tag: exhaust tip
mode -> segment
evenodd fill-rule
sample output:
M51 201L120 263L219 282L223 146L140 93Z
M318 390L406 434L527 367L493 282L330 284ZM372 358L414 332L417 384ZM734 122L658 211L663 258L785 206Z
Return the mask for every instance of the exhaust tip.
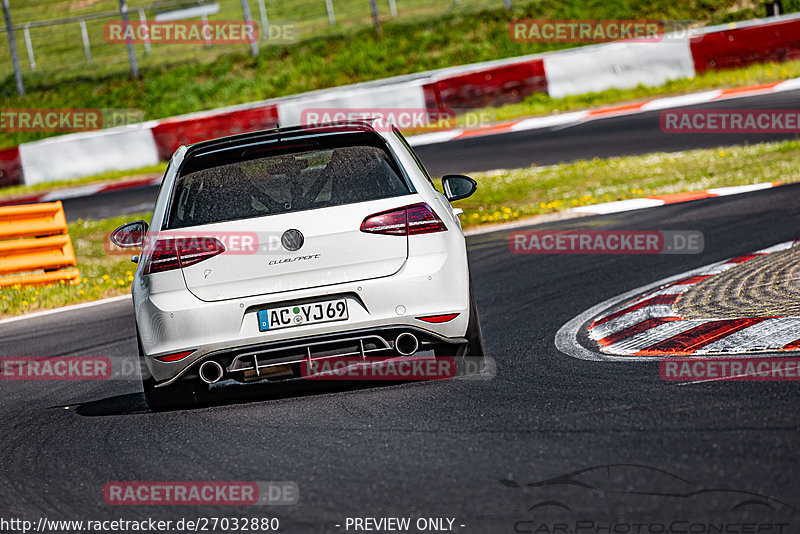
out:
M211 384L218 382L224 374L224 369L217 361L209 360L200 365L199 371L199 376L204 383Z
M402 333L397 336L394 345L395 349L400 355L409 356L415 353L419 348L419 342L416 336L410 333Z

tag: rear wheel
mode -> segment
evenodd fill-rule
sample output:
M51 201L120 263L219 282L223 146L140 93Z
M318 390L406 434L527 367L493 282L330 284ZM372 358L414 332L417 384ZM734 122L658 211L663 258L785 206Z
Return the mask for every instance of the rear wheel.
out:
M479 317L477 306L472 288L472 284L470 280L469 302L469 318L467 330L464 336L468 343L460 345L454 352L451 344L448 348L443 347L441 352L437 351L437 355L442 356L451 356L455 353L454 358L456 366L456 374L459 376L481 372L485 367L485 354Z
M188 408L203 405L205 402L205 395L209 388L201 380L179 380L175 383L168 386L156 388L156 381L151 377L143 378L143 386L145 399L147 404L151 411L160 411L183 408Z
M198 378L192 377L179 379L172 385L156 388L156 382L150 374L147 366L144 360L144 356L141 345L137 335L143 386L145 401L151 411L160 411L204 405L209 386Z

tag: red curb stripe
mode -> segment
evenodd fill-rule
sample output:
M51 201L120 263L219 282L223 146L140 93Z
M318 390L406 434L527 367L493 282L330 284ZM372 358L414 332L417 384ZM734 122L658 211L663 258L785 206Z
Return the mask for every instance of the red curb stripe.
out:
M669 322L679 320L679 317L654 317L646 320L614 333L599 340L596 342L601 346L607 346L618 342L622 340Z
M713 276L711 275L696 275L672 283L667 286L668 287L682 285L693 285Z
M740 264L753 259L756 257L765 255L761 253L754 254L748 254L732 258L723 263L729 263Z
M759 323L767 319L765 316L760 318L751 318L711 321L697 326L635 353L637 355L657 355L661 354L676 355L689 355L699 349L736 332Z
M589 327L590 329L632 312L648 306L656 305L673 304L679 295L671 294L666 295L657 295L633 305L615 312L607 316L593 322Z
M621 114L641 109L647 102L641 102L639 103L622 105L613 107L591 110L587 113L589 117L594 117Z
M11 198L13 199L0 200L0 206L3 206L21 204L36 203L42 200L45 196L45 194L40 194L40 195L21 197Z
M646 197L651 199L662 200L666 204L671 204L689 201L710 198L718 195L704 191L695 191L697 192L678 193L652 196Z
M789 351L800 350L800 339L798 339L786 345L780 350L784 351Z
M754 86L723 89L720 94L713 100L729 97L733 95L740 95L757 94L763 92L768 92L783 81L779 81L777 82L772 82Z
M516 122L515 123L509 124L495 125L495 126L472 130L464 130L453 139L460 139L479 136L490 135L509 132Z

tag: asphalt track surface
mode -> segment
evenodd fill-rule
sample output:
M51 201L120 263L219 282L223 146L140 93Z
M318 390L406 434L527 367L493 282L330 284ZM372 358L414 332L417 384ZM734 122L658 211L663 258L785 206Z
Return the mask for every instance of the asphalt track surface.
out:
M525 532L540 515L528 509L542 498L540 488L515 488L501 478L525 484L600 465L625 463L660 469L701 486L721 490L678 499L663 482L653 482L648 491L660 493L643 504L607 503L598 492L574 487L569 507L583 510L577 519L593 521L611 507L631 520L709 521L710 507L741 491L753 492L795 507L786 527L778 528L772 508L735 512L750 521L771 525L769 532L800 532L800 463L800 420L796 382L718 382L682 386L660 380L656 363L589 362L572 358L555 349L554 334L564 323L596 303L661 278L797 237L800 226L800 185L789 185L752 193L548 224L547 228L699 230L706 236L703 254L646 256L514 255L508 249L506 231L469 237L469 257L487 350L496 363L494 378L471 377L445 381L350 387L327 383L275 389L259 386L220 388L211 407L155 414L147 412L140 386L136 381L0 381L0 491L2 516L29 519L170 519L205 516L279 517L283 532L343 532L346 517L455 517L455 533ZM131 303L125 301L0 325L2 356L75 355L134 357L136 349ZM108 506L102 497L105 483L120 480L192 480L295 481L300 489L300 503L287 507Z
M477 138L470 138L433 145L419 146L416 151L432 175L439 176L450 173L467 173L503 168L525 167L532 164L545 165L578 160L647 153L658 151L676 151L748 143L768 142L798 137L794 134L679 134L662 132L659 125L659 111L606 118L573 125L518 132ZM157 193L156 186L116 191L63 201L68 219L87 218L101 218L128 213L148 211L154 203ZM797 109L800 98L800 90L780 93L740 98L689 107L685 109Z

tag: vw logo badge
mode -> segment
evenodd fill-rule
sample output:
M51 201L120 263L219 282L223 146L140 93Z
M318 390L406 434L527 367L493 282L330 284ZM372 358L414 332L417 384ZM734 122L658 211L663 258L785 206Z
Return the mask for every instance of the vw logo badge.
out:
M294 251L298 250L303 246L304 242L304 236L299 230L293 229L288 230L282 235L281 240L282 245L286 250L290 251Z

